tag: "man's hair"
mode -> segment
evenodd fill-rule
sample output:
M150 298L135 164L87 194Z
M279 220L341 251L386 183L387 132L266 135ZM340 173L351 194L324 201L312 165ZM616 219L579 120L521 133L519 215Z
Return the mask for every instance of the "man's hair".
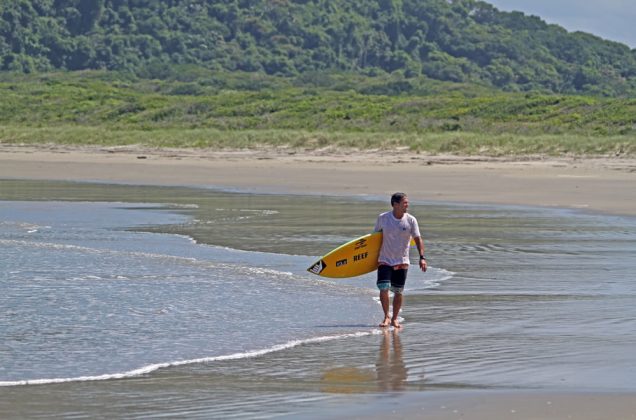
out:
M404 193L400 192L395 192L391 197L391 206L392 206L401 202L403 198L404 198L408 196Z

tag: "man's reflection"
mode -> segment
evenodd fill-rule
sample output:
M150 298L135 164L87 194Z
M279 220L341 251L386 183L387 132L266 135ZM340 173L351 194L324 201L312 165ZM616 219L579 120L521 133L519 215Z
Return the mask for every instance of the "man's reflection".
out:
M324 371L321 377L321 391L331 393L354 393L400 391L406 389L407 369L403 359L403 351L398 329L383 329L379 352L375 365L375 374L372 367L365 368L351 367L338 367Z
M381 342L379 354L376 364L376 371L378 384L381 391L400 391L405 389L405 383L408 375L406 366L403 360L403 354L402 347L399 335L399 330L394 329L391 331L383 330L383 338Z

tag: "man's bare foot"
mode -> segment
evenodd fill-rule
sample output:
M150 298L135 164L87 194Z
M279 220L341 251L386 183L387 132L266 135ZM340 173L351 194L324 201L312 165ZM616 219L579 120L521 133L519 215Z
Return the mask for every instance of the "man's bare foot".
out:
M390 325L394 327L395 329L399 329L403 327L402 326L397 320L392 320Z
M380 326L378 327L386 328L384 327L389 327L391 325L391 321L389 317L385 317L384 321L378 325Z

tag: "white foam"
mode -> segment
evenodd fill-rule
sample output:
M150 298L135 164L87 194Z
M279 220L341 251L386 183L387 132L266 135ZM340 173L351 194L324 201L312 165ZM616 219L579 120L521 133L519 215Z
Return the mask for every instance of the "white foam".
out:
M285 272L267 268L257 267L247 267L246 270L247 271L254 274L261 275L270 275L292 277L294 274L291 272Z
M259 357L271 353L293 348L301 345L318 343L341 339L361 337L379 333L375 330L365 332L360 332L328 336L315 337L303 340L294 340L267 348L245 352L211 357L152 364L128 371L124 372L98 375L92 376L84 376L64 378L47 378L26 380L10 381L0 381L0 387L54 384L73 382L79 382L100 381L135 377L151 373L160 369L188 365Z
M455 274L454 272L441 268L429 267L426 273L415 272L414 274L409 273L406 284L406 293L415 292L426 290L433 290L439 287L443 282L453 278ZM377 300L379 303L379 298Z
M170 260L178 262L193 263L201 263L214 268L216 265L208 261L201 261L191 257L185 257L166 254L162 254L136 251L121 251L109 249L94 248L76 245L45 242L39 242L20 240L16 240L0 239L0 245L5 246L21 246L33 248L60 250L66 250L93 254L114 255L120 255L137 257L153 259Z
M7 226L11 228L15 228L27 230L28 233L31 233L39 231L39 229L50 229L50 226L43 226L27 222L11 221L0 221L0 226Z
M130 251L126 250L122 251L104 248L95 248L69 244L34 241L4 239L0 239L0 246L14 247L19 246L34 248L58 250L66 250L93 254L112 255L118 255L136 257L151 259L158 259L166 261L171 261L210 268L223 268L236 270L239 266L235 264L225 263L218 263L208 260L203 260L192 257L136 251ZM248 271L258 274L292 275L292 273L279 271L273 269L249 267ZM232 248L211 246L211 247L233 251L238 251ZM255 251L239 251L240 252L252 253ZM261 254L266 255L269 253L262 253ZM185 238L192 239L188 237L182 236Z
M185 204L173 203L169 203L164 205L166 207L172 209L198 209L200 205L194 204Z
M451 271L445 269L439 268L434 268L430 267L428 272L430 278L426 278L422 280L416 281L407 282L407 288L412 291L425 290L429 290L438 288L442 282L446 281L454 277L455 273Z

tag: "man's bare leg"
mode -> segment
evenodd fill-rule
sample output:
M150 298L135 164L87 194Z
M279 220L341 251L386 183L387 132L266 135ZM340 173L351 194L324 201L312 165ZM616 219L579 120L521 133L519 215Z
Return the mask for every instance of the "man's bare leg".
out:
M380 300L384 314L384 318L383 322L378 325L381 327L388 327L391 323L391 319L389 315L389 307L390 303L389 298L389 291L387 290L381 290L380 293Z
M403 300L403 297L401 293L396 293L394 294L393 303L393 316L390 323L394 328L402 328L402 327L398 321L399 312L401 308Z

